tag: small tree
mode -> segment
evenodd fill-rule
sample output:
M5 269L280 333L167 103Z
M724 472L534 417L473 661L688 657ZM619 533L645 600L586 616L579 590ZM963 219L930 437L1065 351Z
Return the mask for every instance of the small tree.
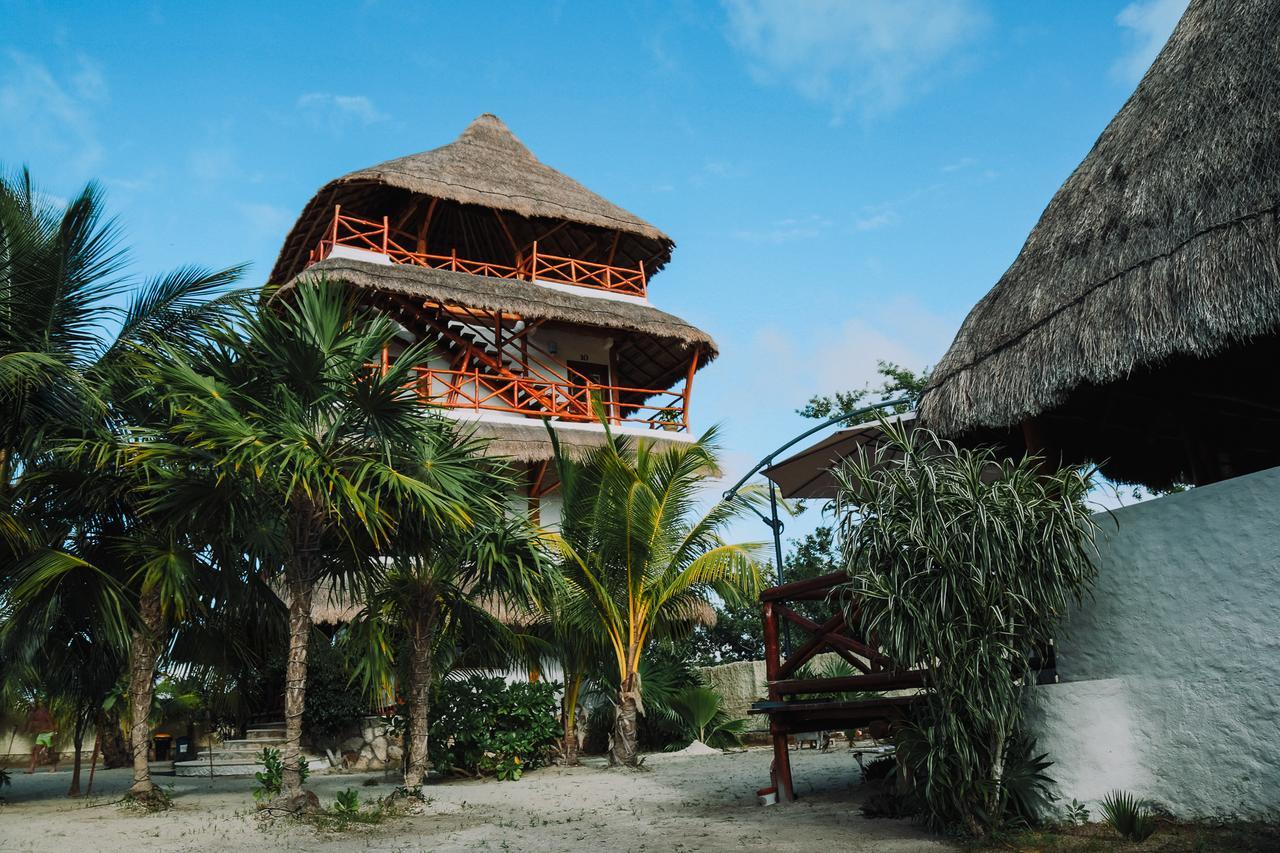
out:
M737 600L754 595L762 583L756 545L727 543L720 535L745 508L742 502L717 501L700 514L697 500L717 470L714 429L693 442L664 449L610 435L603 445L579 460L569 457L552 433L563 502L562 528L555 539L567 592L559 613L585 633L599 636L615 667L619 692L610 756L610 763L635 766L638 760L637 726L642 707L640 675L642 658L651 641L678 622L687 622L691 610L707 603L712 592L724 599Z
M1095 526L1085 505L1090 478L1077 469L1049 470L1038 458L1003 459L993 451L960 449L921 430L912 434L885 423L887 440L874 457L853 458L838 472L840 529L851 602L857 602L856 619L894 661L928 671L923 713L899 732L899 762L912 777L928 822L936 828L958 826L978 837L1000 822L1013 800L1027 801L1013 780L1028 776L1004 772L1014 762L1024 762L1028 748L1020 729L1020 706L1025 688L1034 682L1031 655L1049 645L1071 601L1080 602L1097 574L1091 559Z

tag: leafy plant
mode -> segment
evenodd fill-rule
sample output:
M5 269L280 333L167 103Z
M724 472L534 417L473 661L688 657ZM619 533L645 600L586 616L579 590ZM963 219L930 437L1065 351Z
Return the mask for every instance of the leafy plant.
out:
M703 510L698 503L717 467L715 429L689 444L667 448L608 434L605 443L581 458L565 451L551 431L563 508L560 532L553 540L570 599L561 606L560 616L599 640L616 675L617 697L610 763L634 766L638 763L638 734L643 684L639 666L652 641L689 624L691 612L707 604L713 593L724 599L741 600L754 594L762 582L756 545L728 543L722 536L724 529L762 495L758 489L739 493L739 501L720 501Z
M961 449L926 432L881 422L886 438L874 455L855 457L839 470L837 510L848 582L849 619L867 636L878 636L883 652L901 666L927 671L919 712L897 732L898 759L913 781L928 824L937 829L954 828L980 838L1010 817L1026 818L1045 794L1044 756L1023 759L1019 731L1025 690L1034 682L1031 660L1052 639L1068 607L1085 597L1097 572L1091 560L1095 527L1085 503L1091 481L1078 469L1050 470L1035 456L1011 461L990 450Z
M1052 792L1053 781L1044 771L1053 764L1047 757L1047 753L1034 754L1035 740L1024 734L1018 734L1011 738L1006 749L1000 780L1002 807L1011 814L1033 824L1049 811L1056 799Z
M869 782L879 781L886 778L895 770L897 763L895 757L885 755L868 762L862 768L863 780Z
M303 725L310 738L316 741L328 741L336 738L368 713L369 704L360 685L352 681L353 668L341 649L317 632L311 638L308 650L308 668L304 706Z
M681 714L691 736L709 746L720 748L741 746L747 723L745 719L729 717L723 710L723 699L717 692L709 688L700 686L684 689L675 699L674 704Z
M360 798L358 790L354 788L350 788L336 792L335 798L334 812L339 815L351 815L359 813L360 809Z
M1073 798L1065 808L1066 814L1066 822L1072 825L1082 826L1088 823L1091 817L1090 812L1086 805Z
M279 749L265 747L257 757L264 769L255 773L255 779L259 785L252 791L255 801L261 802L271 800L280 794L282 786L284 768Z
M441 685L434 705L429 737L429 748L433 764L443 772L460 772L474 775L491 774L503 780L516 780L526 771L544 765L557 741L560 729L557 718L556 684L544 681L507 684L501 677L476 676L461 679L447 680Z
M1133 794L1117 790L1109 793L1102 801L1102 817L1124 839L1136 842L1142 842L1153 834L1156 828L1155 815L1147 801L1136 798Z

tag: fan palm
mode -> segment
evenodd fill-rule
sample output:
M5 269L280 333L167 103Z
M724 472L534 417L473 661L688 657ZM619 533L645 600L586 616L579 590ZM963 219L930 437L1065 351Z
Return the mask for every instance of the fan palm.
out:
M273 560L288 603L289 645L285 678L285 798L295 800L301 793L301 740L312 598L318 582L326 579L342 592L362 576L381 571L380 553L395 548L398 529L429 524L439 531L472 526L468 510L477 469L469 454L447 439L447 425L428 415L410 387L422 350L407 349L384 371L371 370L399 332L392 319L363 309L339 285L314 280L302 284L260 312L243 312L237 323L210 331L210 344L187 356L171 352L157 363L157 385L166 388L172 421L162 439L138 445L138 459L152 474L150 509L187 526L205 525L213 539L231 539L268 564Z
M366 604L352 625L353 636L363 653L360 669L367 686L385 696L391 690L396 649L403 649L403 690L408 718L404 786L412 791L422 785L427 770L430 699L439 662L456 647L487 653L488 663L507 663L520 657L521 642L503 623L502 616L530 611L546 598L554 579L542 554L536 533L526 517L509 515L502 501L512 482L489 468L476 464L466 509L474 524L470 527L424 525L417 530L399 529L398 550L386 572L376 578L366 594ZM455 445L463 460L479 449L468 441ZM475 650L477 641L487 648Z
M610 755L613 764L635 765L638 759L636 733L640 703L639 666L648 642L675 624L687 621L690 611L707 604L712 593L734 601L755 593L762 583L757 544L730 544L720 533L756 495L750 492L743 502L716 501L699 514L697 502L717 470L714 428L695 441L659 450L644 441L633 447L630 440L609 434L604 444L579 461L565 454L552 433L564 507L560 532L555 540L568 593L561 617L600 637L617 671L619 695Z
M141 528L128 498L128 478L102 464L139 413L149 409L139 384L138 353L147 344L186 347L198 338L204 325L226 315L244 299L244 292L227 290L240 274L239 268L210 272L188 267L139 284L122 273L129 256L120 246L118 225L105 217L101 192L91 183L63 207L44 200L25 171L11 179L0 178L0 401L0 530L11 554L0 587L19 589L36 602L47 585L64 583L67 571L81 570L86 583L125 582L138 606L126 610L134 619L131 640L132 697L137 707L149 708L161 616L170 609L182 610L187 563L173 560L173 532ZM149 735L144 714L134 714L135 791L151 789L146 763ZM96 559L111 562L104 572L89 571L80 549L95 549ZM49 673L50 679L73 679L75 673ZM14 608L23 609L23 595L13 595ZM92 461L84 446L96 448Z

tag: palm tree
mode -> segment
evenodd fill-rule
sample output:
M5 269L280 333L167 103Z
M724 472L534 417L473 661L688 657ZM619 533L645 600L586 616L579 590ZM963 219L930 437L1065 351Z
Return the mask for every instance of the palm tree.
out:
M187 528L209 527L208 541L232 540L263 562L273 561L288 601L289 648L286 669L284 798L293 806L301 805L301 742L312 598L318 582L328 580L340 591L382 570L379 555L393 545L400 526L429 525L441 531L472 526L468 510L477 467L437 418L428 417L411 387L412 367L424 359L422 349L408 348L384 372L371 369L395 340L399 328L390 318L362 309L339 285L315 280L301 284L257 313L244 310L236 323L209 331L210 343L189 355L171 351L155 365L157 386L165 388L172 422L161 439L137 444L135 453L152 478L148 508Z
M109 576L131 587L138 606L127 611L135 618L130 640L135 794L151 791L147 761L149 733L144 709L149 709L162 619L167 611L184 609L185 563L172 557L183 552L173 533L140 527L122 475L104 463L149 406L139 383L139 351L146 346L190 347L206 324L220 319L244 300L245 292L228 290L240 275L240 267L211 272L188 267L139 284L122 273L128 261L114 220L105 219L101 192L91 183L63 207L45 201L25 171L12 179L0 178L0 402L0 526L11 557L0 572L0 590L17 585L37 599L44 585L61 583L67 570L88 568L74 549L91 547L116 565L105 573L89 572L84 581L98 584ZM64 671L48 677L68 680L78 676Z
M459 646L472 654L488 651L488 663L516 661L522 650L520 640L503 623L501 615L531 611L546 599L554 580L535 531L527 517L509 514L503 500L513 484L503 474L477 462L472 470L473 482L466 509L474 524L469 528L424 526L411 532L402 526L391 566L367 589L365 606L352 624L353 638L363 651L361 671L367 686L386 695L394 680L395 649L404 649L402 693L406 698L408 716L404 786L411 791L420 788L427 772L430 698L441 663ZM479 447L467 441L454 446L464 459L475 454Z
M746 504L717 501L699 515L697 502L717 470L714 428L694 442L659 450L644 441L633 447L628 439L610 435L604 444L579 461L569 457L555 440L556 461L564 504L561 529L555 540L568 593L561 616L584 631L600 636L614 663L619 689L610 763L634 766L637 761L636 731L640 706L640 664L648 643L707 603L712 593L731 600L754 594L762 583L756 544L726 544L720 533Z

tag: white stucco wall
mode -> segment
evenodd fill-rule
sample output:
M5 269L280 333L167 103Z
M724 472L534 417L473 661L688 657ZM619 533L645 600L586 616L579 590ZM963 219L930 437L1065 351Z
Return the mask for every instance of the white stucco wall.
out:
M1117 510L1113 517L1100 513L1099 574L1092 600L1070 617L1066 635L1058 642L1058 670L1062 683L1034 689L1030 719L1039 744L1056 764L1050 770L1064 797L1094 803L1116 787L1159 801L1178 815L1203 817L1217 815L1265 816L1280 813L1280 467Z

